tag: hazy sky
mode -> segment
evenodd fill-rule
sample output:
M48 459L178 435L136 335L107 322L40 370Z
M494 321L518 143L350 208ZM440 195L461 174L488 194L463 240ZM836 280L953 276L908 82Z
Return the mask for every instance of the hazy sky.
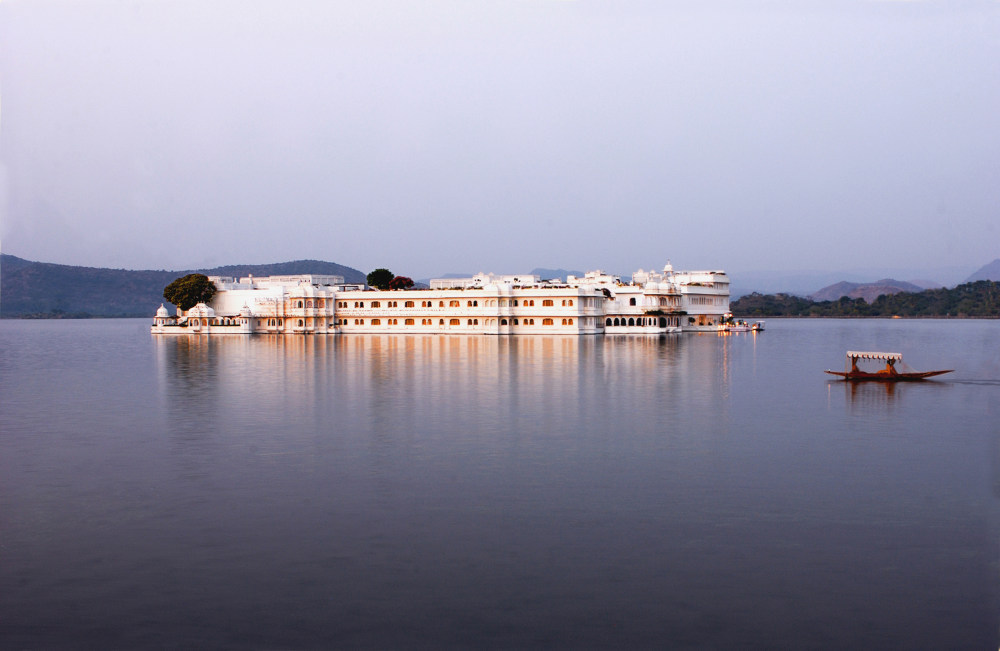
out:
M437 2L384 2L3 0L0 4L0 226L3 252L41 261L128 268L172 268L319 258L369 270L380 265L417 278L453 271L518 272L541 266L621 271L663 265L736 269L836 269L861 266L980 265L1000 256L1000 1L761 0L668 2L518 0Z

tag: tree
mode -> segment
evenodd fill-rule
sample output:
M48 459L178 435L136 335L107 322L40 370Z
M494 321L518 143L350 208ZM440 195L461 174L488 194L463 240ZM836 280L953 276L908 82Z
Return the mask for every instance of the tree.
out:
M395 276L390 270L383 268L379 268L374 270L367 275L367 285L383 290L389 289L390 284Z
M414 282L411 278L403 276L396 276L389 282L389 288L394 290L399 289L408 289L414 286Z
M194 273L177 279L166 286L163 292L163 296L166 300L185 311L190 309L200 302L208 303L217 291L216 285L203 274Z

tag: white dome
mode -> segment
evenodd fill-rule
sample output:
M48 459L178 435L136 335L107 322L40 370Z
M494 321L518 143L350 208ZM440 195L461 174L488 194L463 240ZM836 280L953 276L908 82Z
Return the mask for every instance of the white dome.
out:
M251 309L245 303L239 313L239 317L251 317L252 313Z
M197 305L187 311L187 317L195 317L210 318L215 316L215 311L204 303L198 303Z
M164 318L168 318L170 316L169 312L161 302L161 306L157 309L156 313L156 317Z

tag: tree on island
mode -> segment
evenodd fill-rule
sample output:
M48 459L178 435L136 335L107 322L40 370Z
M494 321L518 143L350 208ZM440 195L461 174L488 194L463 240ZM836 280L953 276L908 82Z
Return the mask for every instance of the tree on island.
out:
M195 273L177 279L166 286L163 292L163 297L169 302L185 311L190 309L200 302L208 303L216 293L217 289L214 283L210 281L206 275Z
M403 276L396 276L389 282L389 289L395 290L400 289L408 289L414 286L414 282L411 278Z
M389 289L391 283L395 277L393 273L389 270L384 268L378 268L369 273L366 279L369 286L382 290Z

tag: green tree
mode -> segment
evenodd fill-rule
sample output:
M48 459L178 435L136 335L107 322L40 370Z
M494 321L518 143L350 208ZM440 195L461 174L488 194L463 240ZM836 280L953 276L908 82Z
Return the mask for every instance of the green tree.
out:
M216 286L203 274L194 273L177 279L166 286L163 292L163 297L168 301L183 310L190 309L200 302L209 302L215 294L217 290Z
M390 270L383 268L379 268L374 270L367 275L367 285L383 290L389 289L390 284L395 276Z
M389 282L389 288L394 290L399 289L408 289L414 286L414 282L411 278L403 276L396 276Z

